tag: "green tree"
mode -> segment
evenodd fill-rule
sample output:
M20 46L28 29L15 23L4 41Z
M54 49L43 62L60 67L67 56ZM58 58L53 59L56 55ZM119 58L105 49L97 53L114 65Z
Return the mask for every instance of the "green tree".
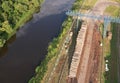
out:
M5 12L9 12L10 11L9 2L8 1L4 1L2 4L2 7Z
M0 31L4 31L9 34L13 32L13 30L8 21L6 21L2 23L2 28L0 28Z
M38 0L32 0L32 2L36 8L37 6L38 8L39 4Z

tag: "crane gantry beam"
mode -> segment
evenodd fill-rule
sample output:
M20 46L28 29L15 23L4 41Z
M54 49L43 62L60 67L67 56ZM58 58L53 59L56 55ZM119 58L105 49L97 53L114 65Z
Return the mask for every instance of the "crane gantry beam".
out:
M66 12L67 15L72 16L84 17L93 19L100 20L104 21L104 31L103 35L104 39L106 36L107 28L110 23L110 22L119 23L120 23L120 17L115 17L103 15L99 15L87 14L82 13L78 12L75 12L70 10Z

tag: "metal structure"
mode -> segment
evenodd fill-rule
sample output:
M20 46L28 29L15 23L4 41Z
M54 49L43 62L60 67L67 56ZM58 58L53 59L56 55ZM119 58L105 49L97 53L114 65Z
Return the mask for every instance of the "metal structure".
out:
M70 16L77 16L77 17L87 17L87 18L91 18L91 19L97 19L97 20L101 20L104 21L104 33L103 33L103 37L105 38L106 37L107 28L110 23L110 22L120 23L120 17L105 16L105 15L100 15L98 16L98 15L93 15L93 14L84 14L85 13L73 12L73 11L67 11L66 14ZM80 21L77 19L77 21ZM78 22L77 22L78 23ZM78 25L78 24L77 25Z

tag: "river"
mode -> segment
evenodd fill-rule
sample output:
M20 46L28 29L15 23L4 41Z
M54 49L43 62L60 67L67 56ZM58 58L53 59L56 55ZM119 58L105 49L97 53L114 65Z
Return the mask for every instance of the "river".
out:
M65 12L66 11L71 8L72 4L73 4L74 0L44 0L46 1L42 4L41 11L38 13L34 14L32 19L24 25L18 31L14 37L10 39L6 45L0 51L0 83L27 83L30 78L34 75L34 71L37 65L39 65L41 61L45 58L45 56L47 53L47 48L49 44L50 41L60 33L62 23L66 17Z

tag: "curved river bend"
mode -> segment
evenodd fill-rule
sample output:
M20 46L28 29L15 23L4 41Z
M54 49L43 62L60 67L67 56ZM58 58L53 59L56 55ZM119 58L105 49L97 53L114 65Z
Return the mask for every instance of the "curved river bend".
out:
M63 22L66 16L65 13L66 10L70 9L74 0L46 0L43 4L41 8L41 12L33 15L33 19L27 23L17 32L15 36L8 41L7 45L0 50L0 83L27 83L30 78L34 75L34 71L36 67L44 58L47 53L47 48L50 41L52 41L53 38L57 36L60 31L62 22Z

